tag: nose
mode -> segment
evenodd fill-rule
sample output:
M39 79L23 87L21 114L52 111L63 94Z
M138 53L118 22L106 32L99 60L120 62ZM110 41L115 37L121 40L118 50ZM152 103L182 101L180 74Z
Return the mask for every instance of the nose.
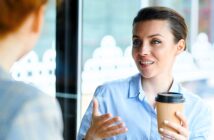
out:
M150 54L150 48L148 44L142 44L140 48L139 49L138 53L143 56Z

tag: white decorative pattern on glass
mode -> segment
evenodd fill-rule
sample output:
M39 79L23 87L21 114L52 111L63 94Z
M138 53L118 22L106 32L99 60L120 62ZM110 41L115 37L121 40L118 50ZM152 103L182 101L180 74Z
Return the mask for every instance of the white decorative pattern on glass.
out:
M39 61L38 56L34 51L32 51L25 56L20 60L14 64L11 70L12 77L16 80L23 81L27 83L30 83L34 85L39 88L46 93L52 96L55 96L55 71L56 65L55 61L56 53L54 49L49 49L44 53L41 61Z

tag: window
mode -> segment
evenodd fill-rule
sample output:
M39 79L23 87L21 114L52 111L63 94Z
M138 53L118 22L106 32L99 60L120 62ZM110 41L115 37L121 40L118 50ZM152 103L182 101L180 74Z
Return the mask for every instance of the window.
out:
M132 61L124 63L126 58L128 60L131 42L132 34L132 24L133 18L136 14L141 5L141 0L135 0L131 2L128 0L116 0L118 1L111 0L106 1L94 0L84 0L83 3L83 17L82 24L83 22L82 33L82 59L83 63L82 67L81 88L82 86L81 113L81 118L84 113L91 99L95 89L98 85L106 81L112 80L116 78L127 76L133 73L136 72L135 69L130 73L129 69L124 69L122 67L132 67L133 65ZM126 51L127 57L123 57ZM124 72L120 72L122 68ZM125 75L118 75L123 74Z
M82 95L81 102L81 116L83 115L91 99L96 87L106 81L128 76L136 72L130 57L130 53L132 21L138 10L142 7L150 5L153 6L166 6L176 10L182 15L183 15L187 23L189 30L189 34L187 42L188 51L177 58L174 70L174 75L183 85L194 93L202 97L210 107L214 99L214 78L212 72L214 69L214 47L213 43L214 39L214 29L212 26L214 22L213 9L214 1L212 0L199 1L189 0L164 0L166 1L158 0L136 0L131 2L126 0L120 1L113 1L85 0L83 3L83 7L82 48L82 60L83 64L81 66L82 73L81 74L81 85L82 91L80 94ZM214 112L214 108L212 108Z

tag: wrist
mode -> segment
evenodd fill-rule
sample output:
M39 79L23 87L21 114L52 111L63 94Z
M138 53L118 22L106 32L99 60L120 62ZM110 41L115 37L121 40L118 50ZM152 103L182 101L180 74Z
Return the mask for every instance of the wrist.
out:
M85 137L84 140L100 140L102 139L98 139L96 138L94 133L90 131L90 130L89 128L88 132L87 132Z
M103 140L100 138L96 138L95 135L91 134L92 133L87 133L84 139L82 140Z

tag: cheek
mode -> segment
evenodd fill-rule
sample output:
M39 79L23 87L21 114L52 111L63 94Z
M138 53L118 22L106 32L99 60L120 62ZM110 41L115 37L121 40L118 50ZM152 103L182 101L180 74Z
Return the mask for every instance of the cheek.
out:
M132 57L135 61L137 58L137 51L132 49Z
M162 53L157 55L159 56L157 56L159 60L158 60L160 65L161 65L167 68L167 67L171 67L175 58L174 54L171 52L167 52L169 53Z

